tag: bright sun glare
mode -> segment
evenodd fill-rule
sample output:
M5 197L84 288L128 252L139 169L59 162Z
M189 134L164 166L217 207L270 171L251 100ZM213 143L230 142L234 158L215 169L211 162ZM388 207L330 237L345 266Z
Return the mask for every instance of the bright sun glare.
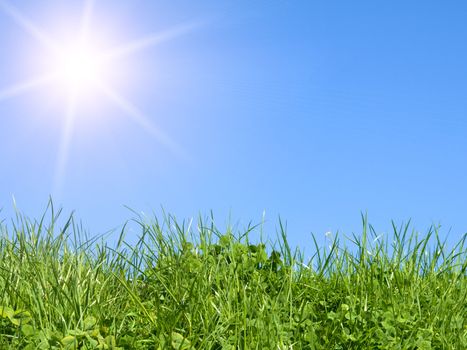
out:
M85 43L81 43L76 46L69 47L62 50L56 57L56 66L58 70L58 77L60 81L69 91L80 94L84 91L95 90L98 82L104 80L104 73L103 66L99 59L99 51L90 45Z
M0 10L5 14L17 25L40 43L48 54L43 55L47 68L43 73L0 90L0 101L35 90L46 88L51 89L50 85L59 86L60 91L65 94L63 114L64 118L62 137L58 153L55 181L56 192L60 190L63 179L73 132L73 127L80 112L76 109L83 103L83 95L98 93L109 102L118 108L156 138L161 143L179 156L186 157L185 152L154 124L151 118L147 116L115 89L110 78L112 70L112 64L117 60L174 38L189 32L199 25L198 23L188 23L126 43L105 50L91 40L100 31L92 27L95 0L83 0L83 12L80 18L81 24L80 30L75 38L65 38L68 45L62 46L54 40L55 35L49 35L9 2L4 0L0 0Z

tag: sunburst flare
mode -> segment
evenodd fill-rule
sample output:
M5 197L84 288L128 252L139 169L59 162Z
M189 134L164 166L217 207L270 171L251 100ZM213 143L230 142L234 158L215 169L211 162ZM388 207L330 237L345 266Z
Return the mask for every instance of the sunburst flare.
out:
M42 45L47 53L43 57L45 64L46 70L43 74L15 83L8 87L0 89L0 101L14 97L50 85L55 85L63 95L64 105L64 120L62 133L56 165L54 187L59 193L65 176L75 121L79 114L77 110L85 95L100 93L109 101L171 151L186 158L186 154L179 145L153 123L152 119L147 116L123 96L117 93L112 84L111 74L113 61L132 54L184 34L192 30L201 23L195 22L187 23L170 29L143 37L128 43L123 43L109 49L96 40L91 25L94 8L94 0L85 0L79 31L75 37L66 39L67 45L62 45L9 2L0 0L0 9L21 28Z

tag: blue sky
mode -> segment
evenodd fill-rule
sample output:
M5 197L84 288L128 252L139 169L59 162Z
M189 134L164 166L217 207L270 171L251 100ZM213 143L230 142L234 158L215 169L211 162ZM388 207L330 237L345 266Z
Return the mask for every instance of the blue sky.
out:
M9 218L13 212L13 195L20 210L35 218L41 213L52 194L55 204L76 215L93 235L120 226L133 215L124 205L144 213L159 212L161 206L181 219L213 212L221 227L231 218L241 227L260 222L265 211L267 236L274 238L278 215L287 221L290 241L304 249L311 245L310 232L324 239L324 232L360 233L361 227L360 213L365 211L378 232L389 232L391 219L400 224L412 218L413 226L423 232L432 224L441 224L443 236L451 229L451 239L459 239L467 230L467 158L467 2L399 1L384 2L362 1L127 1L95 1L90 19L91 37L103 35L109 48L162 33L173 33L165 39L118 59L111 71L112 87L165 137L159 137L128 116L128 110L98 91L78 101L72 129L64 143L68 98L57 87L41 86L10 96L8 88L41 74L44 46L12 18L8 2L0 13L0 205L2 218ZM73 43L70 34L80 26L85 1L21 1L14 1L15 9L53 39Z

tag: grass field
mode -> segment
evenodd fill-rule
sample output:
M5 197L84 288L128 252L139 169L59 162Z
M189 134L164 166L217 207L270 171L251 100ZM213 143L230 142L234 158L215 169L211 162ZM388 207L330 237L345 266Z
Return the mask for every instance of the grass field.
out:
M322 248L311 235L305 244L314 247L311 261L305 261L301 253L290 248L282 224L278 224L278 238L275 244L251 241L253 226L241 232L219 232L208 218L189 225L169 216L148 222L138 219L141 239L132 246L126 244L123 233L118 243L108 246L103 238L87 239L72 217L59 227L56 214L50 206L44 217L32 221L18 214L12 223L2 223L0 234L0 349L467 349L467 255L465 234L454 248L448 250L435 227L421 236L408 226L394 227L394 231L389 237L377 237L364 218L362 233L346 239L335 236Z

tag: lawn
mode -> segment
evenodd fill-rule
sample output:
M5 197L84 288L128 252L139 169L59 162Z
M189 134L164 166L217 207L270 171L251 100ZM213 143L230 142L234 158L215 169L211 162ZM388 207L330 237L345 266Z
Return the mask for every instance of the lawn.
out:
M300 250L290 249L283 224L279 221L276 241L253 239L256 227L220 232L208 217L193 223L181 222L169 215L149 221L136 218L140 233L138 243L130 245L125 242L125 227L117 243L106 243L105 237L89 238L71 216L66 220L50 206L43 217L33 220L19 214L10 222L2 222L0 230L0 349L460 349L467 349L467 254L465 233L454 247L448 248L436 227L420 235L408 225L396 226L390 235L378 238L364 216L361 234L333 237L324 247L311 235L306 244L313 249L311 259L306 260Z

